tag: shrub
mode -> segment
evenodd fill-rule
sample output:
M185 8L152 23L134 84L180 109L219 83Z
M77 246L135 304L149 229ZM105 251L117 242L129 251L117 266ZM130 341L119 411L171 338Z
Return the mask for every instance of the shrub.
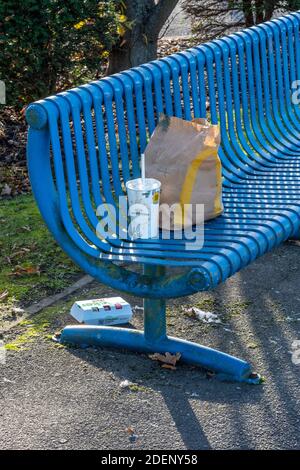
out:
M5 0L0 3L0 79L5 81L7 94L7 104L20 107L33 100L38 99L72 84L76 84L85 76L98 77L108 52L119 36L120 25L124 22L124 17L118 13L122 2L114 0Z

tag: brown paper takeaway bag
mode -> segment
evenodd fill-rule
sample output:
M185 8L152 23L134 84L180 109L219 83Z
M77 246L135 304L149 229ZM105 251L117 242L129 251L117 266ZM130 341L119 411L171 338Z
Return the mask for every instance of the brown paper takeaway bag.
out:
M220 142L220 133L219 126L210 124L204 119L195 119L191 121L186 121L176 117L171 117L161 114L157 125L145 150L146 176L157 179L161 182L161 210L160 227L164 229L170 229L174 230L186 228L204 222L200 211L201 220L197 220L197 215L194 204L204 204L204 219L208 220L217 217L223 212L221 163L217 153ZM177 204L177 209L169 218L163 204L170 206ZM192 204L193 210L184 209L184 204Z

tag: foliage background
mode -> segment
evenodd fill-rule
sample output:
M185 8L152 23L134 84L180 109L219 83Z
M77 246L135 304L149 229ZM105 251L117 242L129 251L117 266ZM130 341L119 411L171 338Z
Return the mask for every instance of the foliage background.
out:
M5 80L7 93L7 104L20 107L34 100L50 94L66 86L75 85L81 80L83 76L97 78L110 49L119 36L120 30L126 26L126 17L122 14L123 2L114 0L5 0L0 3L0 79Z

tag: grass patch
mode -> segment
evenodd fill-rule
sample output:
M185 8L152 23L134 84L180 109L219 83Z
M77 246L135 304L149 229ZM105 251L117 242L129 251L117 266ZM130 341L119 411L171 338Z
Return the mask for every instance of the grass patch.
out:
M216 303L214 299L209 297L205 297L198 300L197 298L197 301L193 306L200 309L201 310L205 311L209 311L214 312Z
M28 319L20 322L18 326L21 330L15 339L10 342L5 344L5 349L11 351L20 351L26 349L29 344L33 342L37 337L42 338L48 341L52 340L52 335L51 328L53 328L60 314L68 313L73 302L73 299L62 306L56 305L43 310L39 313ZM57 343L53 343L54 347Z
M21 195L14 198L0 201L0 221L1 225L0 240L0 261L1 265L0 278L0 294L8 292L0 305L10 306L16 302L26 304L62 290L69 285L78 275L80 270L65 254L55 242L43 221L32 195Z
M130 384L129 387L130 391L137 393L138 392L148 392L150 391L149 388L146 387L142 385L136 384Z
M225 312L226 319L229 319L233 317L238 316L246 312L249 307L251 306L252 302L248 301L235 301L228 304L226 304L226 314Z

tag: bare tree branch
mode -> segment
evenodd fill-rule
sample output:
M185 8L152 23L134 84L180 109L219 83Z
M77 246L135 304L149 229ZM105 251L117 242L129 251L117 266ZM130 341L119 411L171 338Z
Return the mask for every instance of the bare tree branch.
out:
M225 1L217 0L184 0L183 5L184 10L192 20L192 25L193 32L198 41L209 40L219 36L225 32L229 33L241 28L243 26L251 26L271 19L274 13L282 13L295 10L300 9L300 0L229 0Z

